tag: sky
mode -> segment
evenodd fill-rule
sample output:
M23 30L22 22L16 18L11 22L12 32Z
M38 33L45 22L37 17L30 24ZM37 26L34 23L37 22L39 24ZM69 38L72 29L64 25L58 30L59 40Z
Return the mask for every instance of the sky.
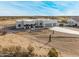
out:
M0 16L79 16L79 1L0 1Z

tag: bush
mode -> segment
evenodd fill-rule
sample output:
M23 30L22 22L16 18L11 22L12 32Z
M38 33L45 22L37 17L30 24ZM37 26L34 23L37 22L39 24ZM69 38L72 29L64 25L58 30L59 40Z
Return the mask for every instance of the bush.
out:
M0 30L0 35L5 35L7 32L4 30Z
M3 54L8 53L8 49L5 47L6 48L2 48L2 52Z
M28 56L34 56L36 55L32 52L34 51L34 46L33 48L30 44L27 49L28 49Z
M2 47L2 52L1 50L2 54L1 52L2 56L6 57L4 56L9 57L28 57L35 56L34 52L33 54L34 48L34 46L33 48L30 44L27 49L27 50L23 48L20 46L12 46L6 47ZM0 54L0 56L1 56L1 55Z
M4 54L4 57L6 53L8 57L9 56L19 56L21 51L21 47L19 46L12 46L8 47L2 48L2 54Z
M34 50L34 46L33 48L30 44L27 49L28 49L29 52L32 52Z
M51 48L48 53L48 56L51 57L58 57L58 53L55 48Z

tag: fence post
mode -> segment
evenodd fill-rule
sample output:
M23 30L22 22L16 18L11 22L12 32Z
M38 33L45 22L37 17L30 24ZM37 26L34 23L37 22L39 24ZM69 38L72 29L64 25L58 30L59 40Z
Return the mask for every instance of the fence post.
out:
M52 38L54 38L54 29L53 31L52 35L53 33Z
M49 35L49 39L48 42L51 42L52 38L54 38L54 31L53 29L53 33Z
M49 41L47 42L51 42L51 33L49 36Z

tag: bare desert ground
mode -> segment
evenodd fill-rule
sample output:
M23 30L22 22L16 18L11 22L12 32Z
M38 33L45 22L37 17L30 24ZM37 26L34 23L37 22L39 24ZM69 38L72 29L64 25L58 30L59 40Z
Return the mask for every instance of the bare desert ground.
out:
M75 56L79 56L79 46L78 48L79 42L79 37L74 35L70 35L63 33L55 32L54 36L53 34L52 37L52 42L48 43L47 43L49 38L49 34L53 32L46 30L42 31L44 32L34 32L28 33L30 37L31 35L31 37L35 39L31 39L33 40L40 43L41 44L43 44L49 47L53 47L57 49L61 55L62 56L73 56L71 57ZM21 35L25 37L27 36L25 35Z
M16 22L16 20L0 20L0 25L5 25L3 26L8 25L15 24Z
M68 56L67 57L73 56L71 57L78 56L79 56L79 36L66 34L64 33L56 32L53 34L51 33L53 32L47 29L44 29L38 32L28 32L27 30L23 31L19 31L13 30L8 29L7 32L7 34L2 36L0 36L0 46L3 47L13 46L14 45L24 47L22 48L27 49L28 46L31 45L34 47L35 47L34 53L41 56L42 55L43 56L47 56L47 54L50 48L56 48L59 53L59 56L64 57ZM0 21L0 26L4 25L4 26L8 25L15 24L15 21ZM48 43L49 35L52 34L52 42ZM79 28L72 28L70 29L79 30ZM16 32L11 32L11 31L15 31ZM1 52L1 48L0 50Z

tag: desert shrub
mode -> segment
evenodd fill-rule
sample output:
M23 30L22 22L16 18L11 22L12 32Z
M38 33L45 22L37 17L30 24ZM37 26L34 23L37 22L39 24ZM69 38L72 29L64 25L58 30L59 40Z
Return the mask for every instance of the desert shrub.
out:
M20 56L21 48L20 46L12 46L8 48L8 52L14 56Z
M0 30L0 35L5 35L7 32L4 30Z
M8 53L8 48L4 47L3 49L2 47L2 52L3 54Z
M27 50L19 46L18 46L14 49L12 49L16 51L15 52L13 55L14 56L27 57L31 57L36 55L33 53L34 49L34 46L33 48L30 44L27 48ZM11 52L11 49L10 50Z
M19 56L21 49L21 47L19 46L12 46L8 47L3 47L2 50L2 54L8 54L7 56ZM4 55L4 56L5 56L6 55Z
M12 46L8 48L9 53L10 52L15 51L13 52L17 52L21 50L21 47L19 46Z
M30 44L27 49L28 49L29 52L32 52L34 50L34 46L33 48Z
M27 51L24 51L20 53L20 57L29 57L29 56Z
M58 53L56 49L55 48L51 48L48 53L48 56L51 57L58 57Z
M33 48L30 44L27 48L28 50L28 56L35 56L34 52L33 54L34 48L34 46Z
M30 44L30 46L28 46L27 50L23 48L20 46L15 46L3 47L2 49L2 53L4 56L11 57L24 57L35 56L33 52L34 48L34 46L33 48Z

